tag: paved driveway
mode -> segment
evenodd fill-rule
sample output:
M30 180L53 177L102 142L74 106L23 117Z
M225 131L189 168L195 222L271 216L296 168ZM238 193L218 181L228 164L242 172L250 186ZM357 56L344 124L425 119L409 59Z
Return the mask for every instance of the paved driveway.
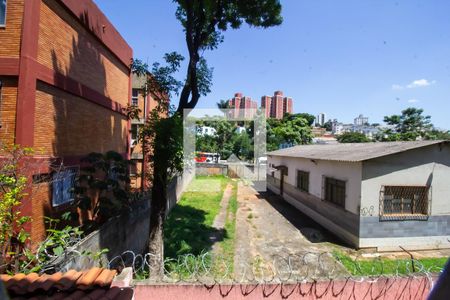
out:
M236 243L235 274L238 276L245 273L247 278L251 276L262 276L270 278L274 272L276 276L285 279L299 280L305 277L311 278L320 277L333 277L346 274L342 266L337 263L330 254L333 248L327 241L338 242L315 222L276 195L269 192L259 194L251 188L240 183L238 190L238 209L236 219Z

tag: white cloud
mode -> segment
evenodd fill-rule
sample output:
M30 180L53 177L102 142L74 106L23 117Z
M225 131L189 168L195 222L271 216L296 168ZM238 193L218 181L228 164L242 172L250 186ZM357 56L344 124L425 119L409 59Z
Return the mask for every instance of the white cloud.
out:
M430 81L426 79L417 79L419 80L415 80L408 84L404 86L397 84L393 84L391 89L396 90L409 89L423 87L429 86L434 84L437 82L434 80Z
M406 101L409 103L416 103L421 102L417 99L410 99Z

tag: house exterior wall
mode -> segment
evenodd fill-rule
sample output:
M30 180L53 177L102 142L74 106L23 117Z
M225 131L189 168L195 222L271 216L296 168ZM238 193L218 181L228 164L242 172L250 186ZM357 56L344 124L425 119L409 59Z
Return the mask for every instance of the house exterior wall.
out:
M128 157L129 153L128 137L129 133L129 122L122 109L130 102L131 88L129 63L132 57L132 50L99 9L92 0L77 1L69 0L8 0L6 26L0 29L0 79L2 83L0 110L0 141L9 144L13 143L35 148L42 157L60 159L67 165L79 164L80 158L91 152L103 152L114 150ZM56 211L51 205L51 186L47 185L47 190L41 188L23 201L22 212L33 217L31 230L33 242L39 241L45 233L43 215L52 216ZM42 159L37 156L33 159Z
M24 4L24 0L7 0L7 11L6 24L4 28L0 28L0 58L19 58L20 52L21 34Z
M104 153L110 150L123 154L127 153L127 120L123 115L112 111L67 93L44 83L39 82L37 86L36 99L35 136L35 148L41 150L47 155L59 157L76 156L82 156L92 152Z
M284 179L284 189L283 198L326 228L357 248L358 246L359 220L359 206L361 194L361 163L351 163L324 161L318 160L314 162L308 159L271 156L269 155L268 159L269 167L283 165L288 167L288 174ZM346 194L345 209L323 200L323 178L324 176L346 181ZM310 173L309 182L309 193L302 192L296 187L297 175L297 170L305 171ZM273 178L268 173L268 188L279 195L280 191L280 171L276 171Z
M401 246L411 249L421 249L449 247L450 231L450 146L446 144L438 144L384 157L374 159L363 162L360 238L360 247L376 247L387 250L397 249ZM379 213L380 191L383 185L430 186L431 204L430 216L427 220L415 221L411 220L399 221L380 221Z
M0 93L0 122L1 126L0 131L0 139L3 143L10 144L14 143L15 131L16 106L17 94L17 78L13 77L1 77L0 75L0 79L2 86Z
M43 65L57 72L69 77L119 103L124 106L128 105L129 79L129 68L122 63L103 45L73 16L59 4L55 0L45 1L41 4L41 20L39 24L39 47L37 61Z

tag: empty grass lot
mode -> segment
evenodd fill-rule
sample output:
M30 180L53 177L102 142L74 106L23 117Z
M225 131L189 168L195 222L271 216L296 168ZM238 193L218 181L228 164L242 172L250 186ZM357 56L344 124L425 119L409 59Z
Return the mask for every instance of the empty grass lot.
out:
M188 188L183 194L181 199L171 212L165 224L165 257L177 259L181 255L191 254L197 256L205 252L210 251L213 244L209 237L219 231L212 226L215 218L218 214L220 209L220 204L225 188L228 183L233 183L234 187L233 196L227 209L231 211L230 216L235 213L237 205L236 198L236 183L234 183L228 178L220 176L221 177L198 177L194 179ZM228 222L228 217L225 229L219 242L223 250L228 253L234 252L234 218Z

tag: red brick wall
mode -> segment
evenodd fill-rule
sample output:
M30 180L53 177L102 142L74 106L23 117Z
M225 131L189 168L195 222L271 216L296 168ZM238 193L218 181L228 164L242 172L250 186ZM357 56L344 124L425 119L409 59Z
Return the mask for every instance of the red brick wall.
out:
M70 156L85 155L91 152L104 152L112 150L122 153L126 153L127 133L127 121L125 116L64 92L58 89L40 82L37 87L36 98L35 133L35 148L43 150L45 154L57 156Z
M7 9L6 24L5 28L0 28L0 57L10 57L19 58L22 22L23 12L23 4L24 0L7 0Z
M129 69L122 63L75 18L54 0L44 0L41 6L41 17L39 33L39 39L38 62L87 86L125 106L128 104L129 96Z
M0 77L0 81L2 81L3 86L0 93L0 122L1 126L0 131L0 141L7 144L14 144L15 128L16 109L17 93L17 78L11 77Z

